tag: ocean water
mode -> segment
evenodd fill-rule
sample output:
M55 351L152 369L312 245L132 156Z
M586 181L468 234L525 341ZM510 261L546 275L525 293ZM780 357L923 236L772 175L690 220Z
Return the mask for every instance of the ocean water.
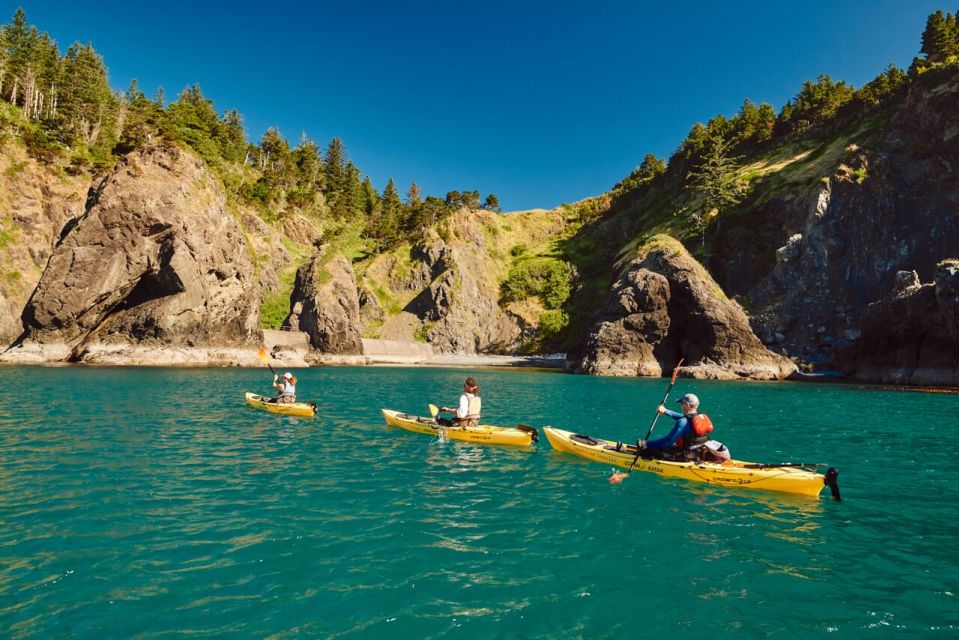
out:
M677 382L673 397L695 391L735 458L767 462L824 461L839 468L843 501L726 489L635 473L619 486L607 483L611 468L551 451L545 437L531 450L448 442L385 427L379 407L426 413L426 403L453 404L467 374L479 379L486 423L551 425L628 442L644 435L667 380L606 379L538 371L411 368L321 368L299 371L299 396L320 405L315 420L273 416L245 406L244 390L268 393L271 376L262 370L1 367L0 380L0 638L620 638L624 637L757 638L959 637L959 437L953 429L959 396L891 391L840 384Z

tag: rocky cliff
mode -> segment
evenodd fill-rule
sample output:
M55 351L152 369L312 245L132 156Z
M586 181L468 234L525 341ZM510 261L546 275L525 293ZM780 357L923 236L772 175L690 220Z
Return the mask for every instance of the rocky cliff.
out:
M0 352L23 332L21 317L23 308L37 284L65 224L83 214L89 182L89 178L71 176L56 168L44 166L28 156L25 150L8 142L0 154Z
M24 334L17 347L4 356L9 359L69 360L98 362L137 361L139 352L151 361L163 348L219 348L248 346L256 343L259 294L252 257L238 221L227 211L222 187L197 157L171 145L153 145L127 155L90 195L84 214L64 229L38 284L23 311Z
M361 333L359 299L355 275L350 262L340 255L331 255L328 249L322 249L297 270L294 288L291 299L291 311L284 324L285 328L308 333L312 347L322 353L340 355L354 355L363 353Z
M862 338L856 345L840 355L840 361L847 373L865 382L919 385L954 385L959 378L959 259L941 262L937 269L934 282L921 285L915 272L903 272L897 280L897 289L892 296L868 306L862 325Z
M432 228L412 246L406 245L397 251L383 254L362 266L361 312L368 337L407 341L418 340L430 344L437 353L478 354L515 352L522 343L524 320L507 304L501 304L501 284L511 266L510 248L546 243L563 231L565 221L555 212L520 213L505 215L490 212L462 209Z
M754 329L766 344L817 365L837 365L841 353L858 343L869 304L887 296L898 270L917 271L924 281L932 280L938 262L959 253L959 70L954 67L927 72L912 82L907 97L888 114L880 114L871 121L852 124L819 152L819 164L810 160L804 173L796 172L796 177L813 183L769 184L757 193L758 205L747 214L726 221L714 244L719 250L708 264L726 290L749 301ZM834 164L825 163L832 153Z
M683 375L699 378L730 379L783 379L795 370L795 365L789 360L766 349L752 331L745 313L736 303L728 299L702 266L676 241L666 236L656 236L639 248L614 285L598 317L581 344L570 355L568 366L575 371L600 375L636 376L657 376L673 370L680 358L684 358Z

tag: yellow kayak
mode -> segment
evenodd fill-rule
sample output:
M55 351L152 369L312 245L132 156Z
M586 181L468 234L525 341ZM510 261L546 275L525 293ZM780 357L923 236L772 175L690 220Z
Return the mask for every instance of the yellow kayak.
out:
M832 468L824 475L797 466L765 465L734 460L723 463L701 462L680 462L640 458L633 465L634 470L654 473L664 477L678 478L715 485L783 492L813 497L818 496L823 487L829 485L836 500L839 494L836 478L839 474ZM544 431L551 446L558 451L569 453L602 463L629 468L635 458L636 450L634 446L582 435L552 427L544 427Z
M313 417L316 413L316 407L315 403L283 403L271 402L271 398L264 397L253 393L247 392L245 395L245 399L248 404L254 408L277 414L305 417Z
M463 426L440 426L433 418L417 416L387 409L381 409L387 424L417 433L437 436L442 430L448 439L487 444L496 444L520 446L529 446L538 440L538 434L535 428L523 426L515 427L500 427L485 425L467 427Z

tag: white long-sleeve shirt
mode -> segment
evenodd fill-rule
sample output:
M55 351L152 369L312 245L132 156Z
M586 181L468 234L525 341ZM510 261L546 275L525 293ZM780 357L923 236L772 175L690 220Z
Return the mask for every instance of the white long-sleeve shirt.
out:
M459 404L456 411L456 418L462 419L470 415L469 410L470 401L475 398L478 400L478 397L473 394L465 393L459 398Z

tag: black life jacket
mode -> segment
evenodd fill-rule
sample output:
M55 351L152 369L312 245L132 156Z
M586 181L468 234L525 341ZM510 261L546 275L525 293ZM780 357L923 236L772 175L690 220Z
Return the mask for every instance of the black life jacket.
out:
M676 441L676 446L688 451L691 448L700 446L709 440L709 435L713 430L713 425L710 419L706 414L698 413L695 413L684 416L687 420L687 427L683 435Z

